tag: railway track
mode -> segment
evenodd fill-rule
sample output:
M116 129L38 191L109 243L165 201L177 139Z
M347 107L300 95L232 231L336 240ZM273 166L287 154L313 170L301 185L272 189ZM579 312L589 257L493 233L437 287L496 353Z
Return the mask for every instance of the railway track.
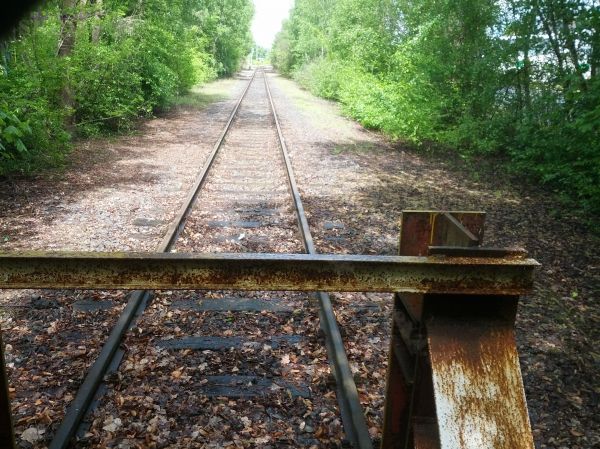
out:
M98 358L86 376L49 448L67 448L74 436L108 434L113 440L134 441L146 433L146 444L210 447L210 441L217 440L244 447L244 443L282 447L338 446L342 427L347 439L354 447L371 448L371 442L329 297L323 293L313 295L285 292L264 292L180 291L154 292L134 291ZM316 253L265 74L259 70L252 75L188 196L157 250L164 252L303 252ZM88 441L92 444L105 445L107 440Z

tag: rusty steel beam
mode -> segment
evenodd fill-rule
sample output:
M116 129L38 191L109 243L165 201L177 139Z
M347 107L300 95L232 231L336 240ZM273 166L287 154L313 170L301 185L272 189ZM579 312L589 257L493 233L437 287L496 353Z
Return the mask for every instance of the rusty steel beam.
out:
M0 254L0 288L161 289L216 289L261 290L390 292L498 295L518 295L529 291L532 286L534 268L539 264L532 259L498 258L473 258L438 256L423 257L399 256L313 255L299 254L192 254L146 253L25 253L21 254Z
M468 247L474 247L480 244L480 238L472 233L470 229L449 212L444 212L444 213L437 215L434 225L436 232L440 241L449 246Z
M412 211L402 211L401 228L399 247L399 254L405 255L422 256L427 255L429 246L473 246L482 243L484 230L485 213L478 211Z
M487 448L534 449L513 330L519 296L506 293L483 298L478 294L458 295L436 294L395 294L392 342L388 378L382 449L464 449ZM407 211L402 214L400 249L402 255L421 256L426 254L452 259L463 258L472 262L488 260L527 260L523 249L477 247L482 242L485 214L478 212ZM403 343L407 349L403 358L393 357L393 348ZM413 368L413 375L401 369L402 364Z
M454 257L470 257L475 258L479 257L494 258L508 258L508 257L525 259L528 255L527 251L521 248L504 248L482 247L466 247L468 248L451 246L429 246L429 255L444 255Z
M471 449L488 448L533 449L534 446L515 341L513 322L517 299L503 297L489 298L484 308L476 297L458 298L449 311L446 298L430 297L431 303L426 320L427 336L432 375L435 407L437 418L440 449ZM463 309L462 315L456 312Z

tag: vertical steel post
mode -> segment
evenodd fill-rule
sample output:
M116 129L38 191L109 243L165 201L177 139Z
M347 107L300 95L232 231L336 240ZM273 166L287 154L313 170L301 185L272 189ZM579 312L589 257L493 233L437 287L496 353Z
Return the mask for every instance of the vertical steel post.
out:
M514 296L502 296L484 297L473 295L455 297L450 302L447 295L426 295L423 314L423 321L426 331L429 360L432 377L433 392L440 449L530 449L534 448L514 334L514 327L518 298Z
M387 379L382 445L382 449L399 449L419 447L427 448L433 447L427 438L436 441L435 413L431 399L433 394L425 343L421 321L424 299L422 294L395 294ZM455 235L452 225L443 212L429 211L402 211L399 247L399 255L414 256L427 256L429 246L439 246L448 239L448 234ZM481 235L481 231L473 227L474 234ZM464 246L470 246L472 242L468 239Z
M382 445L383 449L418 449L533 448L533 444L514 338L513 328L518 298L503 296L412 295L396 294L394 306ZM485 214L478 212L405 211L402 215L400 255L426 256L431 246L462 248L478 246L482 242Z
M4 352L4 346L2 340L2 333L0 329L0 411L0 448L15 448L14 429L13 431L12 414L9 395L8 377L6 370Z

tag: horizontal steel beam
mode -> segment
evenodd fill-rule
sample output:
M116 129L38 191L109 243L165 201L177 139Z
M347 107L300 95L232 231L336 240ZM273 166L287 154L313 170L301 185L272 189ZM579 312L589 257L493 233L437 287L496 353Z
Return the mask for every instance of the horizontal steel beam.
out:
M0 254L0 288L97 289L209 289L394 292L519 295L531 290L533 270L538 264L535 260L519 258L473 258L438 256L420 257L398 256L322 255L290 254L200 254L158 253L23 253L19 254Z

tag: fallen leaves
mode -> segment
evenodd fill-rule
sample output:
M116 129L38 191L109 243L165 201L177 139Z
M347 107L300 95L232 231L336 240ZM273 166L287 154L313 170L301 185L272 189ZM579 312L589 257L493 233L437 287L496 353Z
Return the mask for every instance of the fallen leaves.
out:
M23 293L10 301L28 303L35 300L37 304L52 304L51 308L31 307L3 322L4 339L8 342L6 355L11 383L10 392L16 433L18 438L36 447L45 447L53 435L53 429L62 418L91 362L104 341L110 325L119 313L124 295L118 292L111 293L76 291L46 291L42 296ZM80 295L100 299L110 298L116 303L113 309L90 313L75 312L70 309L74 298Z
M111 416L110 416L104 421L102 429L108 432L114 433L115 432L122 426L122 422L120 418L115 418Z
M45 429L40 429L36 427L29 427L21 433L21 439L22 439L32 444L36 443L37 442L41 439L42 439L45 432Z
M282 112L282 122L314 236L320 252L394 254L397 246L397 219L402 208L482 208L489 211L488 242L525 245L545 264L539 283L549 285L521 303L518 325L524 376L536 439L541 446L583 448L599 445L596 407L600 389L597 382L600 356L594 346L598 313L591 290L598 265L595 241L580 223L549 218L547 211L556 208L537 191L515 203L516 193L507 203L483 182L474 187L467 176L404 150L375 148L370 153L330 156L327 146L347 139L352 142L371 141L372 136L346 125L318 128L307 126L300 113L291 107ZM91 446L124 448L204 445L214 440L223 447L242 447L251 445L290 446L300 437L307 447L334 447L342 432L322 341L315 337L319 319L308 317L309 301L292 299L295 312L288 320L264 312L260 318L180 313L169 308L178 292L163 292L152 305L153 311L133 332L122 367L109 386L114 387L102 410L96 412L88 440ZM86 249L153 248L153 239L129 242L129 216L118 211L137 201L136 210L170 215L170 200L183 194L165 194L172 183L190 181L195 170L190 160L202 160L206 152L178 147L157 148L155 135L132 138L143 143L138 154L157 166L167 160L177 174L172 180L143 183L144 192L136 195L114 183L115 164L86 170L85 175L101 170L88 184L101 193L104 177L111 191L95 195L80 184L81 165L68 175L69 201L80 195L87 197L59 214L43 212L50 202L66 207L67 202L53 198L54 183L27 194L0 197L4 214L1 229L10 229L11 239L2 248L17 248L27 246ZM68 311L68 300L41 299L33 313L6 315L2 318L17 431L22 440L42 447L49 438L47 427L59 421L77 386L112 325L114 313L93 318ZM348 294L335 296L335 306L373 438L380 437L389 323L389 297ZM274 384L268 400L210 399L194 394L194 387L206 385L208 375L251 371L262 376L288 376L308 382L313 390L312 401L292 400L282 387ZM232 230L225 244L209 242L209 229L201 226L184 238L178 252L190 249L250 251L295 251L298 247L291 226L285 231ZM245 335L260 343L259 347L248 346L239 351L198 353L187 350L175 354L153 348L153 339L193 334L199 331L226 336ZM275 333L302 333L310 339L298 347L273 348L263 337ZM293 215L288 208L275 216L283 224ZM125 178L129 183L139 171L135 162ZM322 229L325 222L343 223L345 228ZM206 213L214 217L217 202L207 202ZM174 161L171 155L183 152L190 157ZM212 127L198 127L210 135ZM370 301L375 308L360 308ZM173 122L162 122L172 130ZM70 298L79 292L61 295Z

